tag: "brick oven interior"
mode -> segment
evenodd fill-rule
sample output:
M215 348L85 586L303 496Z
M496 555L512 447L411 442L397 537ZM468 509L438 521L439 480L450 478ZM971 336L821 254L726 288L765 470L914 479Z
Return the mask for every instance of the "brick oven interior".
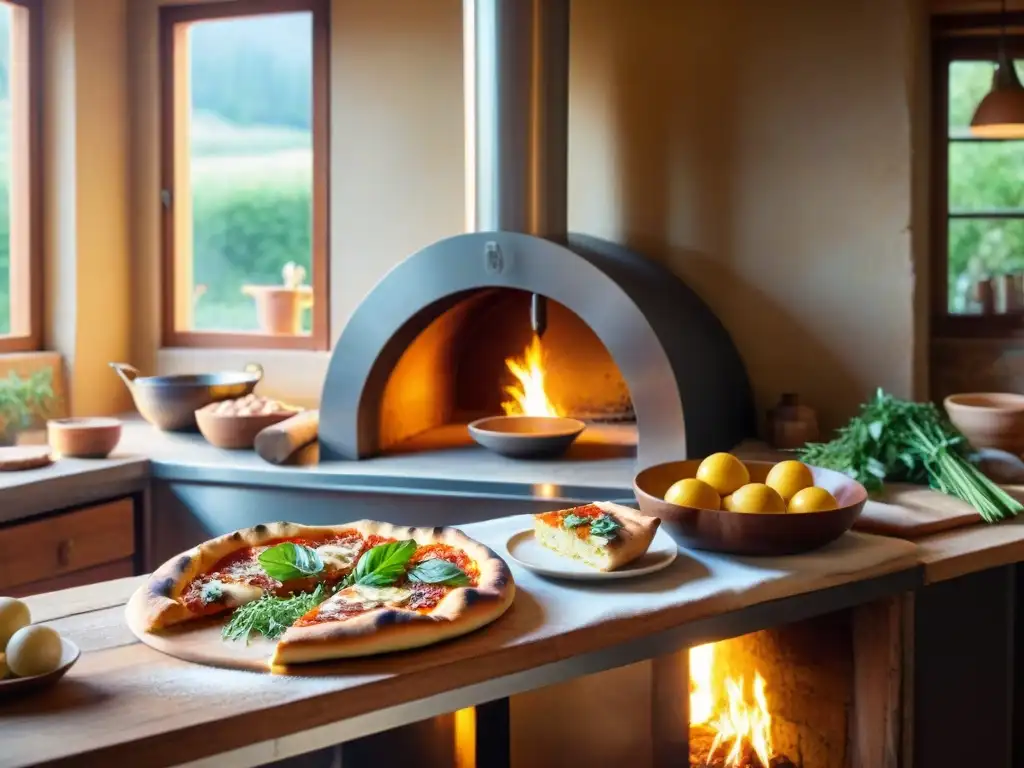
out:
M524 291L483 288L434 320L408 347L386 381L380 412L381 451L423 450L460 440L468 444L468 434L456 428L479 418L503 413L503 404L512 400L505 390L517 382L506 361L521 360L534 338L528 321L531 295ZM561 414L597 424L618 424L619 428L591 429L585 444L619 446L625 456L635 452L635 416L626 382L604 344L581 318L555 301L548 301L548 326L541 345L546 392Z

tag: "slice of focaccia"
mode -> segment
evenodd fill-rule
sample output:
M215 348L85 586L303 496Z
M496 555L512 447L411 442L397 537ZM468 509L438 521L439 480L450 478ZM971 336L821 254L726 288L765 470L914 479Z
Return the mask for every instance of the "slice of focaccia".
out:
M646 553L661 522L659 518L647 516L629 508L609 502L596 502L582 506L534 515L534 532L538 542L564 556L577 559L601 571L611 571L622 567Z

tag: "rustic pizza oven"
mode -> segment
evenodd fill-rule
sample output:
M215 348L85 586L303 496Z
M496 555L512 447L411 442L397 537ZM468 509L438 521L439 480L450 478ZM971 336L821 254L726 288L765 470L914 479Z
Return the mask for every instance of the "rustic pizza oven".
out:
M360 459L403 448L422 435L453 428L465 438L465 423L476 417L501 413L516 357L543 379L547 394L563 414L599 422L635 423L634 441L641 464L728 449L755 432L751 390L742 361L726 330L702 300L671 272L636 253L592 237L567 234L567 169L569 0L465 0L468 228L474 231L434 243L404 260L371 291L349 320L333 352L321 402L320 446L323 459Z

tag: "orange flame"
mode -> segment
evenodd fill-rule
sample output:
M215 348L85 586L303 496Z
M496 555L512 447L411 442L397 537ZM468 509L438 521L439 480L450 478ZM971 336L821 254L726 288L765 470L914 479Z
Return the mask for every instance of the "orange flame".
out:
M515 384L505 387L504 392L513 399L502 403L506 416L549 416L556 417L562 415L545 392L545 374L543 366L543 352L539 336L535 335L521 358L507 358L505 364L516 380Z
M724 682L726 695L726 707L720 710L713 689L714 644L707 644L690 649L690 724L706 724L715 734L708 760L721 748L729 748L724 763L731 768L740 768L744 743L748 744L763 766L768 766L774 753L771 736L771 716L766 696L764 679L755 671L753 686L753 703L747 700L743 678L727 677Z

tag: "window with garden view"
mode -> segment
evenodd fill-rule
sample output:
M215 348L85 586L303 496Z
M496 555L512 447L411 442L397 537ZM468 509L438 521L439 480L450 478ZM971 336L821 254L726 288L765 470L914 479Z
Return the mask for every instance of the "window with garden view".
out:
M164 343L169 346L327 348L327 175L328 41L327 0L236 0L161 8L163 88L163 162L161 202L164 209Z
M0 0L0 351L23 351L39 348L41 280L39 276L40 259L39 216L39 112L40 99L39 76L40 31L37 0Z
M956 335L998 335L1024 329L1024 140L981 139L971 135L969 126L977 105L991 89L997 45L995 36L941 40L935 48L938 59L935 74L936 152L933 163L932 181L936 215L932 246L939 256L935 279L936 323L938 332ZM1012 50L1024 51L1024 46L1012 41ZM1020 58L1015 63L1019 73L1024 72Z

